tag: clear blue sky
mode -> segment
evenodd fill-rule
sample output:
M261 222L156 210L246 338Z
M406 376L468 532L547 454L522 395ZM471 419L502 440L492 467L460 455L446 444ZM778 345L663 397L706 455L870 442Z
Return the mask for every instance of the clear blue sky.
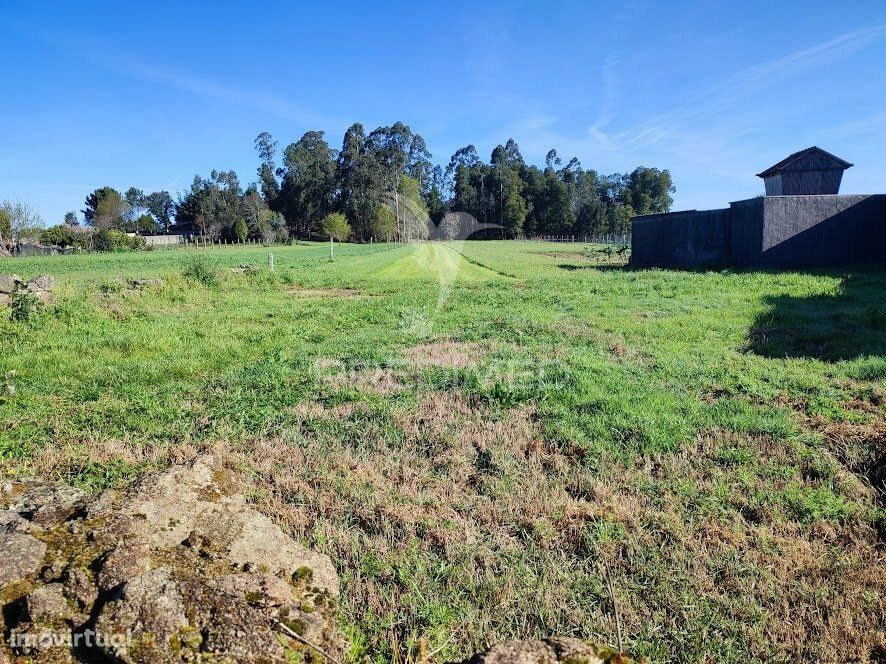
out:
M455 149L473 142L486 160L494 146L514 136L528 161L541 163L549 147L605 174L644 165L671 169L677 186L675 209L711 207L762 193L762 182L753 175L795 150L816 144L856 164L844 177L844 193L886 192L886 1L771 2L471 2L425 3L413 1L366 8L364 3L322 2L306 8L291 2L191 3L5 2L0 17L3 98L0 102L0 198L28 201L42 213L47 224L60 222L66 209L81 210L86 193L101 185L178 191L212 169L236 169L244 185L255 179L254 136L267 129L284 145L311 128L324 130L330 143L339 148L343 131L356 120L369 129L401 119L425 137L437 161L446 162Z

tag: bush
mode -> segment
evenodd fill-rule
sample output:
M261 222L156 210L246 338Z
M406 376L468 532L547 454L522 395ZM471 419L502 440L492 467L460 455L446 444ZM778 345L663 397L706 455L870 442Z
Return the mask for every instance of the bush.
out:
M41 231L38 238L40 243L44 245L52 245L64 247L70 247L89 248L92 234L87 230L65 224L47 228Z
M115 229L98 229L92 236L94 250L104 252L115 252L131 250L143 250L146 246L146 241L143 236L138 235L130 236L123 232Z
M340 213L335 212L327 215L324 219L321 225L322 233L328 237L333 238L341 242L347 240L351 233L351 228L345 216Z
M183 276L187 279L198 282L206 286L211 287L218 285L218 280L217 273L203 257L193 257L185 262L182 272Z
M128 236L130 235L124 235L124 241L127 248L137 251L145 249L147 245L147 243L144 237L140 235Z

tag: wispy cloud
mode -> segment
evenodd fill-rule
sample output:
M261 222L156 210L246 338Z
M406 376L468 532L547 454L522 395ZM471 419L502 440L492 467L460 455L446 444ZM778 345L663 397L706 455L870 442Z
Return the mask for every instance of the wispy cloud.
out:
M84 40L79 35L75 41L69 33L50 30L37 26L15 21L7 21L5 26L25 36L62 51L71 56L84 59L106 71L181 91L191 95L222 101L258 110L297 124L312 125L321 125L328 122L329 118L311 111L299 104L276 95L223 83L204 76L199 76L179 67L165 67L143 62L130 53L109 47L98 40Z
M624 161L627 154L648 154L651 147L697 162L700 155L733 153L736 158L743 152L734 142L750 138L751 126L733 112L755 96L813 67L837 60L886 36L886 23L850 32L727 75L717 84L694 94L685 102L626 128L613 127L618 117L617 101L619 60L613 55L608 56L599 67L601 84L601 101L597 117L582 135L560 133L556 128L559 119L536 109L522 121L513 123L508 129L517 131L525 151L542 153L551 146L555 146L565 154L608 155L617 161ZM706 125L701 121L724 116L715 126ZM847 125L843 131L859 131L861 126ZM713 166L722 168L722 160ZM728 131L724 131L724 123L728 125Z
M603 144L607 144L611 140L605 132L604 127L613 120L615 107L617 79L616 68L618 64L618 59L614 54L610 54L605 59L600 68L602 96L601 103L596 122L588 130L591 138Z
M785 77L798 73L812 66L834 61L879 39L886 35L886 23L872 27L843 34L831 39L745 69L725 78L721 83L701 92L673 109L611 135L602 134L599 124L593 125L590 130L592 134L605 137L607 144L624 148L649 144L660 140L679 127L725 112L744 99Z
M820 132L820 137L830 139L844 139L848 137L886 138L886 112L878 112L850 121L844 122Z
M292 102L277 96L222 84L207 78L195 76L185 71L157 67L143 64L117 56L108 57L103 54L97 57L106 69L195 95L227 102L260 110L292 122L306 124L325 122L327 118L315 114Z

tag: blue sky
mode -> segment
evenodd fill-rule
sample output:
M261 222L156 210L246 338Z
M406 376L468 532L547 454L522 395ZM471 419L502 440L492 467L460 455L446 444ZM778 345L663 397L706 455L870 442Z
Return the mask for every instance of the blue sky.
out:
M0 197L30 202L51 225L71 209L81 210L86 193L102 185L178 191L187 187L194 174L235 168L244 184L255 179L254 136L267 129L284 145L310 129L324 130L330 143L339 148L344 129L357 120L369 129L400 119L424 136L436 160L445 163L455 149L473 142L486 160L494 146L514 136L528 161L540 163L551 146L565 159L576 155L585 167L608 173L645 165L671 169L677 186L675 209L711 207L762 193L762 181L753 175L797 149L816 144L856 164L844 177L843 193L886 192L886 2L654 2L412 2L377 4L338 1L300 7L295 3L189 3L5 2L0 12L0 69L4 85L0 113Z

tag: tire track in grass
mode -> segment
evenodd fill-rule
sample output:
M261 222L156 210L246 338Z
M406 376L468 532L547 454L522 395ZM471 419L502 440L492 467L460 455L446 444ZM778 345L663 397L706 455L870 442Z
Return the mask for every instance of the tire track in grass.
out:
M512 279L519 279L516 275L501 271L497 269L484 264L470 257L464 253L447 244L440 245L443 246L460 255L467 262L501 276Z

